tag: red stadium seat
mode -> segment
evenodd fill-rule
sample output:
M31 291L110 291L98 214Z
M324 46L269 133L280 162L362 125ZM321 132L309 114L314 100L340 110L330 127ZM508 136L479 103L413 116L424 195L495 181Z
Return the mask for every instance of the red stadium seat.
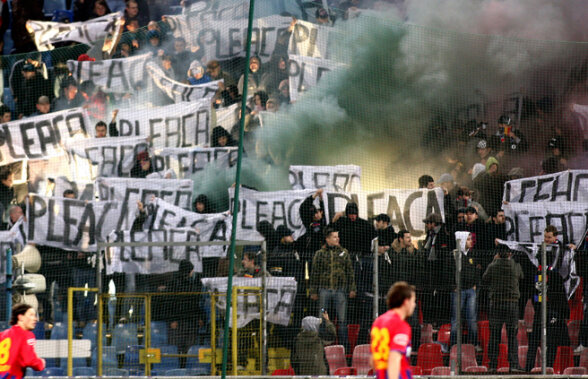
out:
M433 329L432 324L427 323L429 324L424 324L421 330L421 335L420 344L428 343L432 343L433 341Z
M521 368L525 368L526 367L526 363L528 350L528 346L519 346L518 349L518 355L519 365Z
M450 340L451 324L442 324L438 332L437 338L437 342L442 343L449 346Z
M295 374L293 367L288 369L276 369L272 374L272 376L294 376Z
M348 339L350 351L352 351L353 352L357 343L358 338L360 330L360 325L358 324L349 324L347 327Z
M466 367L465 370L462 371L465 373L485 373L488 371L486 366L468 366L470 367Z
M448 366L439 366L433 368L430 375L435 376L447 376L451 375L451 368Z
M419 376L423 375L423 371L421 367L419 366L411 366L411 370L413 375L418 376Z
M535 313L533 305L531 301L532 300L528 300L525 307L524 314L524 320L528 333L532 330L534 315Z
M462 347L462 354L461 352L462 358L461 367L464 368L475 366L478 366L476 358L476 354L474 345L468 344L463 344ZM457 367L457 345L453 345L451 349L450 356L450 366L451 362L455 362L455 367Z
M582 321L578 320L570 320L567 325L570 341L572 349L573 350L578 347L579 341L579 334L581 326Z
M558 346L557 351L553 367L555 374L562 374L565 369L569 367L574 367L573 356L573 349L569 346Z
M539 373L540 374L542 370L541 367L534 367L531 371L532 375L533 374ZM550 367L546 367L546 375L553 375L554 373L554 369Z
M588 370L586 368L582 367L568 367L563 371L563 375L578 376L582 375L586 375L588 374Z
M355 368L353 367L341 367L335 370L335 372L331 375L338 376L352 376L357 375L357 372Z
M334 375L335 372L338 368L347 367L347 363L346 360L344 346L340 345L325 346L325 354L329 367L329 371L330 375Z
M366 375L369 371L371 367L371 363L370 362L371 358L370 345L368 344L364 344L362 345L357 345L353 351L352 360L352 365L357 371L357 375Z
M518 324L518 328L517 335L518 346L528 346L528 338L525 323L520 321Z
M501 367L497 369L497 373L508 373L506 374L510 373L510 368L508 367Z
M510 367L508 359L508 345L506 344L501 344L503 343L499 344L499 350L497 367L499 368L504 367Z
M584 367L584 368L588 369L588 349L584 349L580 354L580 358L578 367Z
M417 366L421 367L424 375L429 375L434 367L443 366L443 358L440 344L434 343L428 343L420 346L418 350L417 359Z

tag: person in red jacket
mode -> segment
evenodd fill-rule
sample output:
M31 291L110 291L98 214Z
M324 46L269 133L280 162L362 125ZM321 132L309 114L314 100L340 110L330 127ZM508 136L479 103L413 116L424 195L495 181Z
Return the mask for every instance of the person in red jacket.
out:
M37 322L37 315L36 311L31 305L25 304L18 304L12 307L12 313L10 323L12 327L0 333L0 379L19 379L23 378L27 367L30 367L37 371L42 371L45 367L45 360L38 357L35 351L35 346L36 340L34 335L31 331L34 329Z

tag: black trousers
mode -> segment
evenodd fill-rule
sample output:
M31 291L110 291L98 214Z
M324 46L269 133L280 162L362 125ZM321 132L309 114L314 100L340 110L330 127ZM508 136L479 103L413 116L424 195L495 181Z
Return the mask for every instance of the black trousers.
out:
M518 322L518 301L493 301L490 306L489 317L490 339L488 349L488 355L490 362L488 368L492 370L497 368L499 347L503 325L505 325L508 339L508 359L511 368L519 368L518 357L517 326Z

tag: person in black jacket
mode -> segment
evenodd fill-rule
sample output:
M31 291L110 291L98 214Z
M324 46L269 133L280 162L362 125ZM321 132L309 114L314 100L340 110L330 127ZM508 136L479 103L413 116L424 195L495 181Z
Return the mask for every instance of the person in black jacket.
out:
M203 322L204 318L199 305L199 297L196 293L192 295L175 295L167 297L168 307L167 305L169 328L168 339L170 344L178 346L178 354L186 354L190 346L192 346L197 339L199 326ZM180 261L177 273L170 281L166 287L166 292L177 293L199 292L198 281L193 280L194 266L189 260L185 259ZM180 358L180 367L185 368L186 358Z
M296 242L302 259L308 267L308 272L311 272L311 266L314 253L320 249L324 239L324 231L327 224L324 212L324 205L322 199L323 189L318 189L315 193L304 200L300 206L299 210L299 214L306 231ZM313 203L316 198L319 198L320 207L316 207Z
M558 230L552 225L548 225L544 230L544 242L548 245L547 250L547 275L546 279L547 287L546 299L547 303L547 325L546 329L547 341L547 351L546 366L553 367L558 346L570 346L570 341L567 326L567 320L570 315L568 301L564 285L563 279L559 272L563 257L564 247L562 242L557 239ZM535 285L536 292L533 301L535 312L533 323L533 330L528 339L528 350L526 366L526 371L529 372L535 365L535 360L537 349L540 343L542 331L541 326L541 302L538 301L539 297L539 281ZM536 277L541 276L541 270L538 269Z

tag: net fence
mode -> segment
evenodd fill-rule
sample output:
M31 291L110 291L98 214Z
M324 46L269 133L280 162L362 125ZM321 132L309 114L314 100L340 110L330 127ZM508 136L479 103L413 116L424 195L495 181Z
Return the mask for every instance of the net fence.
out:
M8 316L11 303L29 302L40 311L36 339L64 340L63 328L67 321L67 288L100 288L101 293L74 291L72 313L75 339L90 339L97 357L96 330L100 302L104 327L103 368L114 374L220 374L225 333L238 332L229 338L229 370L241 375L268 373L311 375L370 373L370 328L376 317L387 312L386 294L393 283L403 280L416 287L417 306L408 320L412 335L408 358L414 374L457 372L458 345L461 352L461 371L472 373L537 370L542 360L557 373L588 370L588 330L584 315L588 204L588 156L587 47L582 43L546 40L573 38L555 28L552 37L529 28L512 38L484 33L484 22L472 33L461 32L457 22L419 26L412 5L362 1L256 1L249 63L245 58L249 2L236 0L186 1L45 1L45 9L25 8L16 0L5 11L13 18L5 39L15 53L1 57L3 85L0 134L1 276L8 291L0 291L0 314ZM229 272L228 246L217 245L173 247L129 246L98 252L98 242L124 243L229 241L233 232L240 241L260 241L260 246L237 247L234 273ZM224 330L228 275L238 289L235 316ZM97 359L74 359L74 367L85 373L97 369ZM543 327L547 334L545 355L538 350ZM236 175L241 175L237 210L234 206ZM237 171L240 141L243 146L241 171ZM63 358L49 363L63 370ZM544 327L541 305L546 303ZM245 110L240 108L246 90Z

